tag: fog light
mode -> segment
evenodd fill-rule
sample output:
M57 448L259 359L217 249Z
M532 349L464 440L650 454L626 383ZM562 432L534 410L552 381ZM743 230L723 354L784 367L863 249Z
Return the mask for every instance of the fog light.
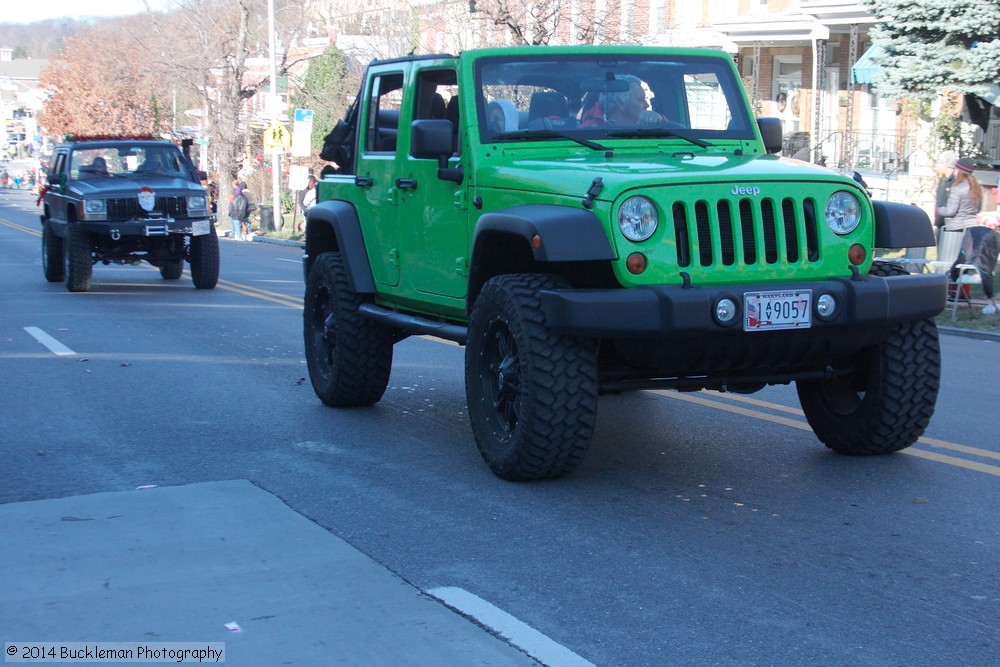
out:
M727 324L731 322L737 313L737 307L734 301L729 298L722 298L716 303L715 310L715 317L720 323Z
M834 316L837 309L837 304L835 298L829 294L824 294L819 296L816 303L816 309L819 316L824 319L828 319Z
M626 260L626 266L629 272L634 275L638 275L645 271L647 267L647 258L641 253L636 252L629 255Z

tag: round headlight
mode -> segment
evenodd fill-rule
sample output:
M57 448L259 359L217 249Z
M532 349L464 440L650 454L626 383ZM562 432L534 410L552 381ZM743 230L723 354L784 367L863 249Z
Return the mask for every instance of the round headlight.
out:
M861 207L857 198L851 193L844 191L839 191L831 195L826 204L826 219L830 228L837 234L848 234L858 227L861 217Z
M618 225L623 235L632 242L640 242L650 238L657 228L658 218L655 206L649 199L641 196L635 196L626 200L618 210Z

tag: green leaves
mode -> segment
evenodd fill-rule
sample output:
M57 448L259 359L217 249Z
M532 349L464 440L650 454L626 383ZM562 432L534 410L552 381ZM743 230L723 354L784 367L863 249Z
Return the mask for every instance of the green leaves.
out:
M981 93L1000 79L1000 4L981 0L870 0L866 3L881 22L869 32L874 44L882 47L885 53L877 60L882 68L875 81L876 90L882 95L890 97L917 97L930 99L947 90L969 93Z

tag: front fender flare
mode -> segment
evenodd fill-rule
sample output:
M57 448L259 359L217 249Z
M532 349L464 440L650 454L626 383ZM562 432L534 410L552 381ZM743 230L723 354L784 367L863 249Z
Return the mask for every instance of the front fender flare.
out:
M375 283L357 211L354 206L347 202L336 200L329 200L318 203L310 209L306 217L306 243L303 261L304 275L307 279L310 268L316 257L323 253L336 251L341 253L352 289L355 293L370 294L375 293Z
M480 249L479 238L492 232L501 232L525 238L536 262L555 262L611 260L616 257L601 221L591 211L555 205L526 204L488 213L479 218L475 229L473 245L474 251Z
M875 248L896 248L927 247L935 245L934 233L929 217L923 209L906 204L876 200L872 202L875 218Z

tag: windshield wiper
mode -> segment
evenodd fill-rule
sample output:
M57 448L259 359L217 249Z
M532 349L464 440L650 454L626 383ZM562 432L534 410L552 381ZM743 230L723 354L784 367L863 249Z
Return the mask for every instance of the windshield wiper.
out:
M711 143L676 131L671 129L659 128L635 128L637 129L608 131L605 135L609 137L676 137L687 141L700 147L707 148L715 145Z
M592 150L605 151L610 150L601 144L566 133L548 129L542 129L540 130L531 130L501 133L497 135L506 139L513 139L558 138L566 139L577 143Z

